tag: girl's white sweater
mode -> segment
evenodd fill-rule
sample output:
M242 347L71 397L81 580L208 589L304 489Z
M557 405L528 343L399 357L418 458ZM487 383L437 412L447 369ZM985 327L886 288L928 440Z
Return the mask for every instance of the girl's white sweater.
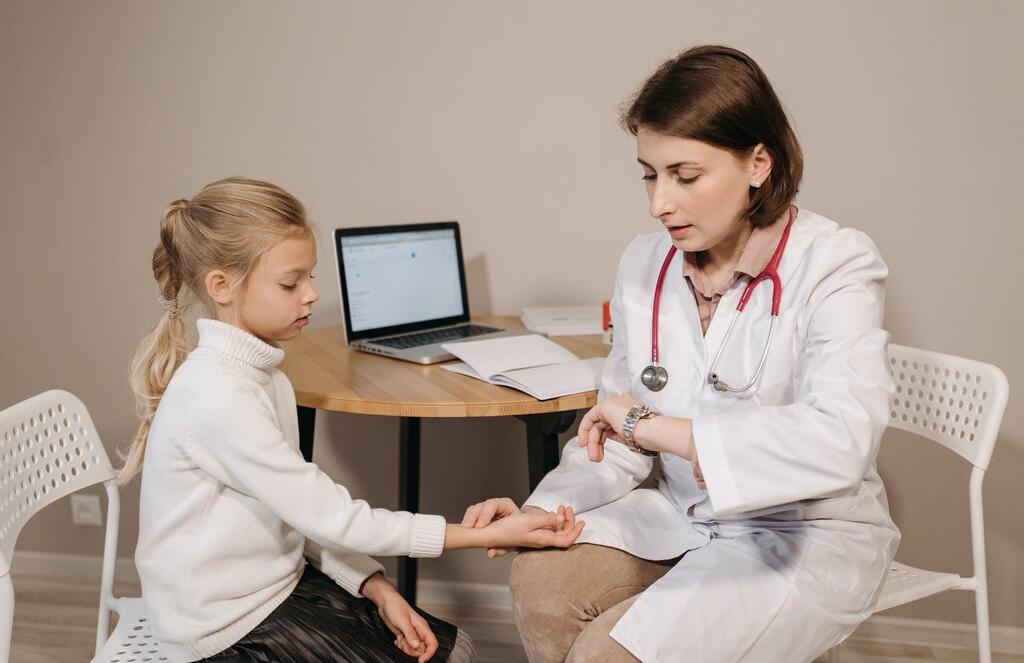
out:
M288 596L297 583L307 559L355 596L364 580L383 567L366 554L435 557L442 553L446 523L442 517L372 508L356 498L299 454L296 403L291 383L277 367L285 352L231 325L211 319L198 320L199 343L175 373L159 404L148 439L142 478L139 539L135 555L150 625L170 663L195 661L223 651L248 633Z

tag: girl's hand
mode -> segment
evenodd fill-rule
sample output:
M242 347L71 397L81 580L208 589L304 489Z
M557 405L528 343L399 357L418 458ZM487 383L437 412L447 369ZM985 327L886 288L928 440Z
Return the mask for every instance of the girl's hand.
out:
M604 444L607 439L611 439L616 442L624 443L621 433L623 424L627 413L634 406L640 402L631 395L626 393L602 401L589 410L582 419L578 431L578 442L579 446L588 448L588 456L591 461L596 462L602 461L604 456Z
M585 524L583 521L577 521L571 507L561 505L556 512L548 512L538 509L510 514L483 527L480 531L483 536L489 549L509 549L517 547L539 548L552 547L568 548L577 539Z
M408 603L395 588L378 572L370 577L364 584L361 593L375 604L383 621L396 637L395 644L406 655L416 657L419 663L427 663L438 649L438 641L425 620Z

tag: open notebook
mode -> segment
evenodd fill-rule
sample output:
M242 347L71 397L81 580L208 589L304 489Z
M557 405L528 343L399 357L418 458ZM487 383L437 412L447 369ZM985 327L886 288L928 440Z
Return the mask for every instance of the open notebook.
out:
M581 359L560 345L538 334L525 335L442 344L442 348L463 361L442 365L445 369L494 384L518 389L540 400L544 400L596 389L599 383L604 358Z

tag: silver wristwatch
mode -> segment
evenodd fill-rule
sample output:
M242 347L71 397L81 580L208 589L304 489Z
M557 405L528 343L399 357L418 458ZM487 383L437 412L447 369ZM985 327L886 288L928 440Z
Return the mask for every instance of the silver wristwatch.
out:
M638 445L635 439L634 434L637 423L642 419L656 416L659 414L646 405L640 404L632 406L626 415L623 425L622 432L622 436L628 448L637 453L647 456L657 456L658 452L651 451L643 448Z

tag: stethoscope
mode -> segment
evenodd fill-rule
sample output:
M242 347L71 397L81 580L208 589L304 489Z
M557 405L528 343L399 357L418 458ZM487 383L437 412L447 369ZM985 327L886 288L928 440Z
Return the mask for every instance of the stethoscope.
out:
M759 378L763 370L770 348L776 319L779 312L782 288L777 269L786 245L795 215L791 211L786 227L773 255L763 270L747 284L721 344L717 351L707 376L707 381L716 391L738 393L749 390ZM770 323L767 339L753 378L745 386L738 388L732 387L722 380L715 370L724 349L727 344L739 315L743 311L755 288L763 280L771 280L773 289ZM641 383L652 391L661 391L668 383L668 371L658 363L659 356L658 333L658 317L662 290L665 276L676 252L676 246L671 246L665 258L660 270L654 295L652 317L652 342L651 363L641 372Z

